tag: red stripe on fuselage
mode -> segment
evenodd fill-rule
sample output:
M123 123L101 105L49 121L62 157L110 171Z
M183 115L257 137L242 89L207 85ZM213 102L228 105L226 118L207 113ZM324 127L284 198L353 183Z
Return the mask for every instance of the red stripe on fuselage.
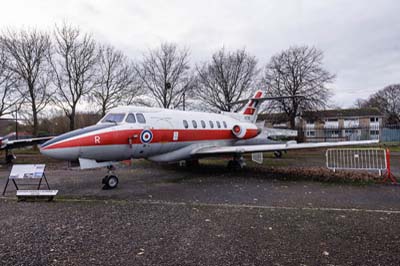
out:
M75 139L53 144L43 148L44 150L48 149L65 148L84 146L118 145L119 144L129 144L129 139L131 139L131 144L140 144L140 133L144 130L140 129L136 129L132 130L121 130L101 133L83 137L79 137ZM226 129L222 130L206 130L208 129L192 130L188 129L184 130L156 129L151 129L153 136L151 143L178 142L216 140L223 140L236 139L230 130ZM254 138L258 133L256 129L248 129L243 139ZM174 132L178 132L178 139L173 141L173 136Z

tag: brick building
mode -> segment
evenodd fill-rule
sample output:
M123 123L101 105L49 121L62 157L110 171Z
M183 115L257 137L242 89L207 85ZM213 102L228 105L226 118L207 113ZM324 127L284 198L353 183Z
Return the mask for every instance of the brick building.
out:
M303 137L304 141L338 141L349 140L372 139L378 139L381 133L380 131L382 126L383 115L378 109L372 108L359 108L355 109L343 109L325 110L309 112L304 112L301 117L296 118L296 126L299 133L298 135ZM277 114L261 114L258 119L260 120L264 120L267 127L287 128L290 126L286 115L281 113Z

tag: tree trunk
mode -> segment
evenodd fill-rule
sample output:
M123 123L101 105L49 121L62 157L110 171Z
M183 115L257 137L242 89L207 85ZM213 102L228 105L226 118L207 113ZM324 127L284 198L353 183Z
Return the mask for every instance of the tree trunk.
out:
M296 126L295 123L295 117L297 117L293 114L290 114L289 116L290 128L294 130Z
M71 110L71 114L69 116L70 124L69 122L69 127L70 131L74 130L75 128L75 107Z
M104 117L106 113L106 107L104 103L102 106L101 118L102 117Z
M33 125L33 129L32 134L35 138L38 134L38 119L36 106L34 100L32 103ZM36 145L34 145L33 148L33 150L38 150L38 146Z
M35 138L38 134L38 121L37 114L35 111L33 114L33 130L32 134Z
M38 123L37 110L35 102L35 99L32 99L32 108L33 124L33 129L32 134L35 138L38 134Z

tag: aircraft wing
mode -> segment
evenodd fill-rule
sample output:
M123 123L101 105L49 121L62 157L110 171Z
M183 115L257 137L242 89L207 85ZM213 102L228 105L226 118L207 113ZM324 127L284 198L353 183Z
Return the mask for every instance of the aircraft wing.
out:
M0 149L11 149L18 148L40 144L48 140L53 138L53 136L49 136L51 137L38 137L34 138L18 139L13 140L3 139L0 143Z
M302 149L325 148L330 147L351 146L366 145L375 144L379 143L379 140L368 140L366 141L355 141L333 142L305 143L294 143L290 142L282 144L275 144L253 145L227 146L219 146L205 147L199 148L193 151L191 155L196 155L200 156L205 155L231 154L251 153L275 151L284 150L297 150Z

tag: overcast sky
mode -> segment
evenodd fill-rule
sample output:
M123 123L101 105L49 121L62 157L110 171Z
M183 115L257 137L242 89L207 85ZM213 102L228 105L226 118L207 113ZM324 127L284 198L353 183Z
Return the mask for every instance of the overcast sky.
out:
M208 60L212 53L223 46L229 49L245 48L258 58L260 66L264 66L272 55L293 45L311 45L323 50L325 55L324 63L326 68L337 75L336 81L331 85L335 94L333 98L334 104L343 107L350 107L356 98L366 98L372 93L391 83L400 83L400 0L378 0L374 1L356 0L326 0L322 1L306 0L259 0L255 1L223 0L204 0L200 1L180 0L140 0L101 1L89 0L0 0L1 8L0 27L37 27L41 29L50 29L55 24L64 21L79 26L85 31L93 33L96 39L102 42L109 43L124 51L129 57L138 58L147 48L156 46L162 41L171 41L190 48L193 62Z

